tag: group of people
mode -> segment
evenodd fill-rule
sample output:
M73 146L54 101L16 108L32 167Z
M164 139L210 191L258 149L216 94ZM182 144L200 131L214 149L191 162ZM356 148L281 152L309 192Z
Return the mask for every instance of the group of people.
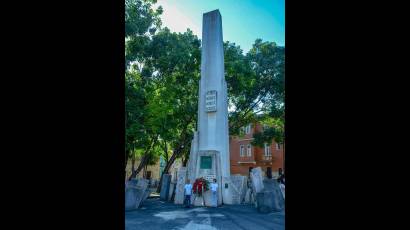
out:
M189 179L188 178L187 182L184 187L184 191L185 197L184 201L185 207L191 207L191 203L192 189L193 189L192 184L191 184ZM210 182L211 194L211 202L212 202L211 206L213 207L217 207L218 195L217 190L218 192L218 186L217 181L215 178L211 184Z

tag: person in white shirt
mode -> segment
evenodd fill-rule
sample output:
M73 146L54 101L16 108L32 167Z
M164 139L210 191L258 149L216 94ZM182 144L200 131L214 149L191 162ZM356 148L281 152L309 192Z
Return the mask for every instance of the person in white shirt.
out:
M185 202L185 207L190 207L191 205L191 200L192 188L192 184L191 186L190 181L188 178L187 182L184 187L185 199L184 204Z
M279 183L279 186L283 197L285 200L285 185L281 183Z
M216 183L217 181L218 180L214 179L213 183L210 184L211 189L212 193L212 205L213 207L217 207L217 198L218 184Z

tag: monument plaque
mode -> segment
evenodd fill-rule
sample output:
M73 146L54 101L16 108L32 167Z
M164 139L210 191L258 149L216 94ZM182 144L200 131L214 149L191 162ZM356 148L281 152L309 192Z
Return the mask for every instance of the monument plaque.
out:
M209 112L214 112L218 111L216 109L217 95L217 91L215 90L211 90L206 93L206 101L205 99L206 105L206 111Z
M200 168L203 169L212 169L212 157L210 156L201 156Z

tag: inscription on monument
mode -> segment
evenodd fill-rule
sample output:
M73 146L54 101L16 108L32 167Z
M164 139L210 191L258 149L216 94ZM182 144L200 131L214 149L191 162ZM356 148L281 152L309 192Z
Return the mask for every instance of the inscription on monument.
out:
M215 178L216 180L216 176L211 174L207 175L203 178L206 180L210 183L212 183Z
M217 91L215 90L211 90L206 93L206 101L205 99L206 111L209 112L216 112L216 108L217 104L216 105L217 99Z

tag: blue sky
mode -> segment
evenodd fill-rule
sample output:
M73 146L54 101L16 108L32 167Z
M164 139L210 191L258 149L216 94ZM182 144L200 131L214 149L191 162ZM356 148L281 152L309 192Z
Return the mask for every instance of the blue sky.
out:
M285 46L285 0L158 0L157 5L161 5L165 11L161 17L164 27L167 26L172 32L184 32L189 27L200 39L202 31L202 17L203 13L217 9L219 9L222 16L223 37L225 41L235 42L238 45L246 52L250 49L257 38L261 38L265 41L275 41L278 45Z

